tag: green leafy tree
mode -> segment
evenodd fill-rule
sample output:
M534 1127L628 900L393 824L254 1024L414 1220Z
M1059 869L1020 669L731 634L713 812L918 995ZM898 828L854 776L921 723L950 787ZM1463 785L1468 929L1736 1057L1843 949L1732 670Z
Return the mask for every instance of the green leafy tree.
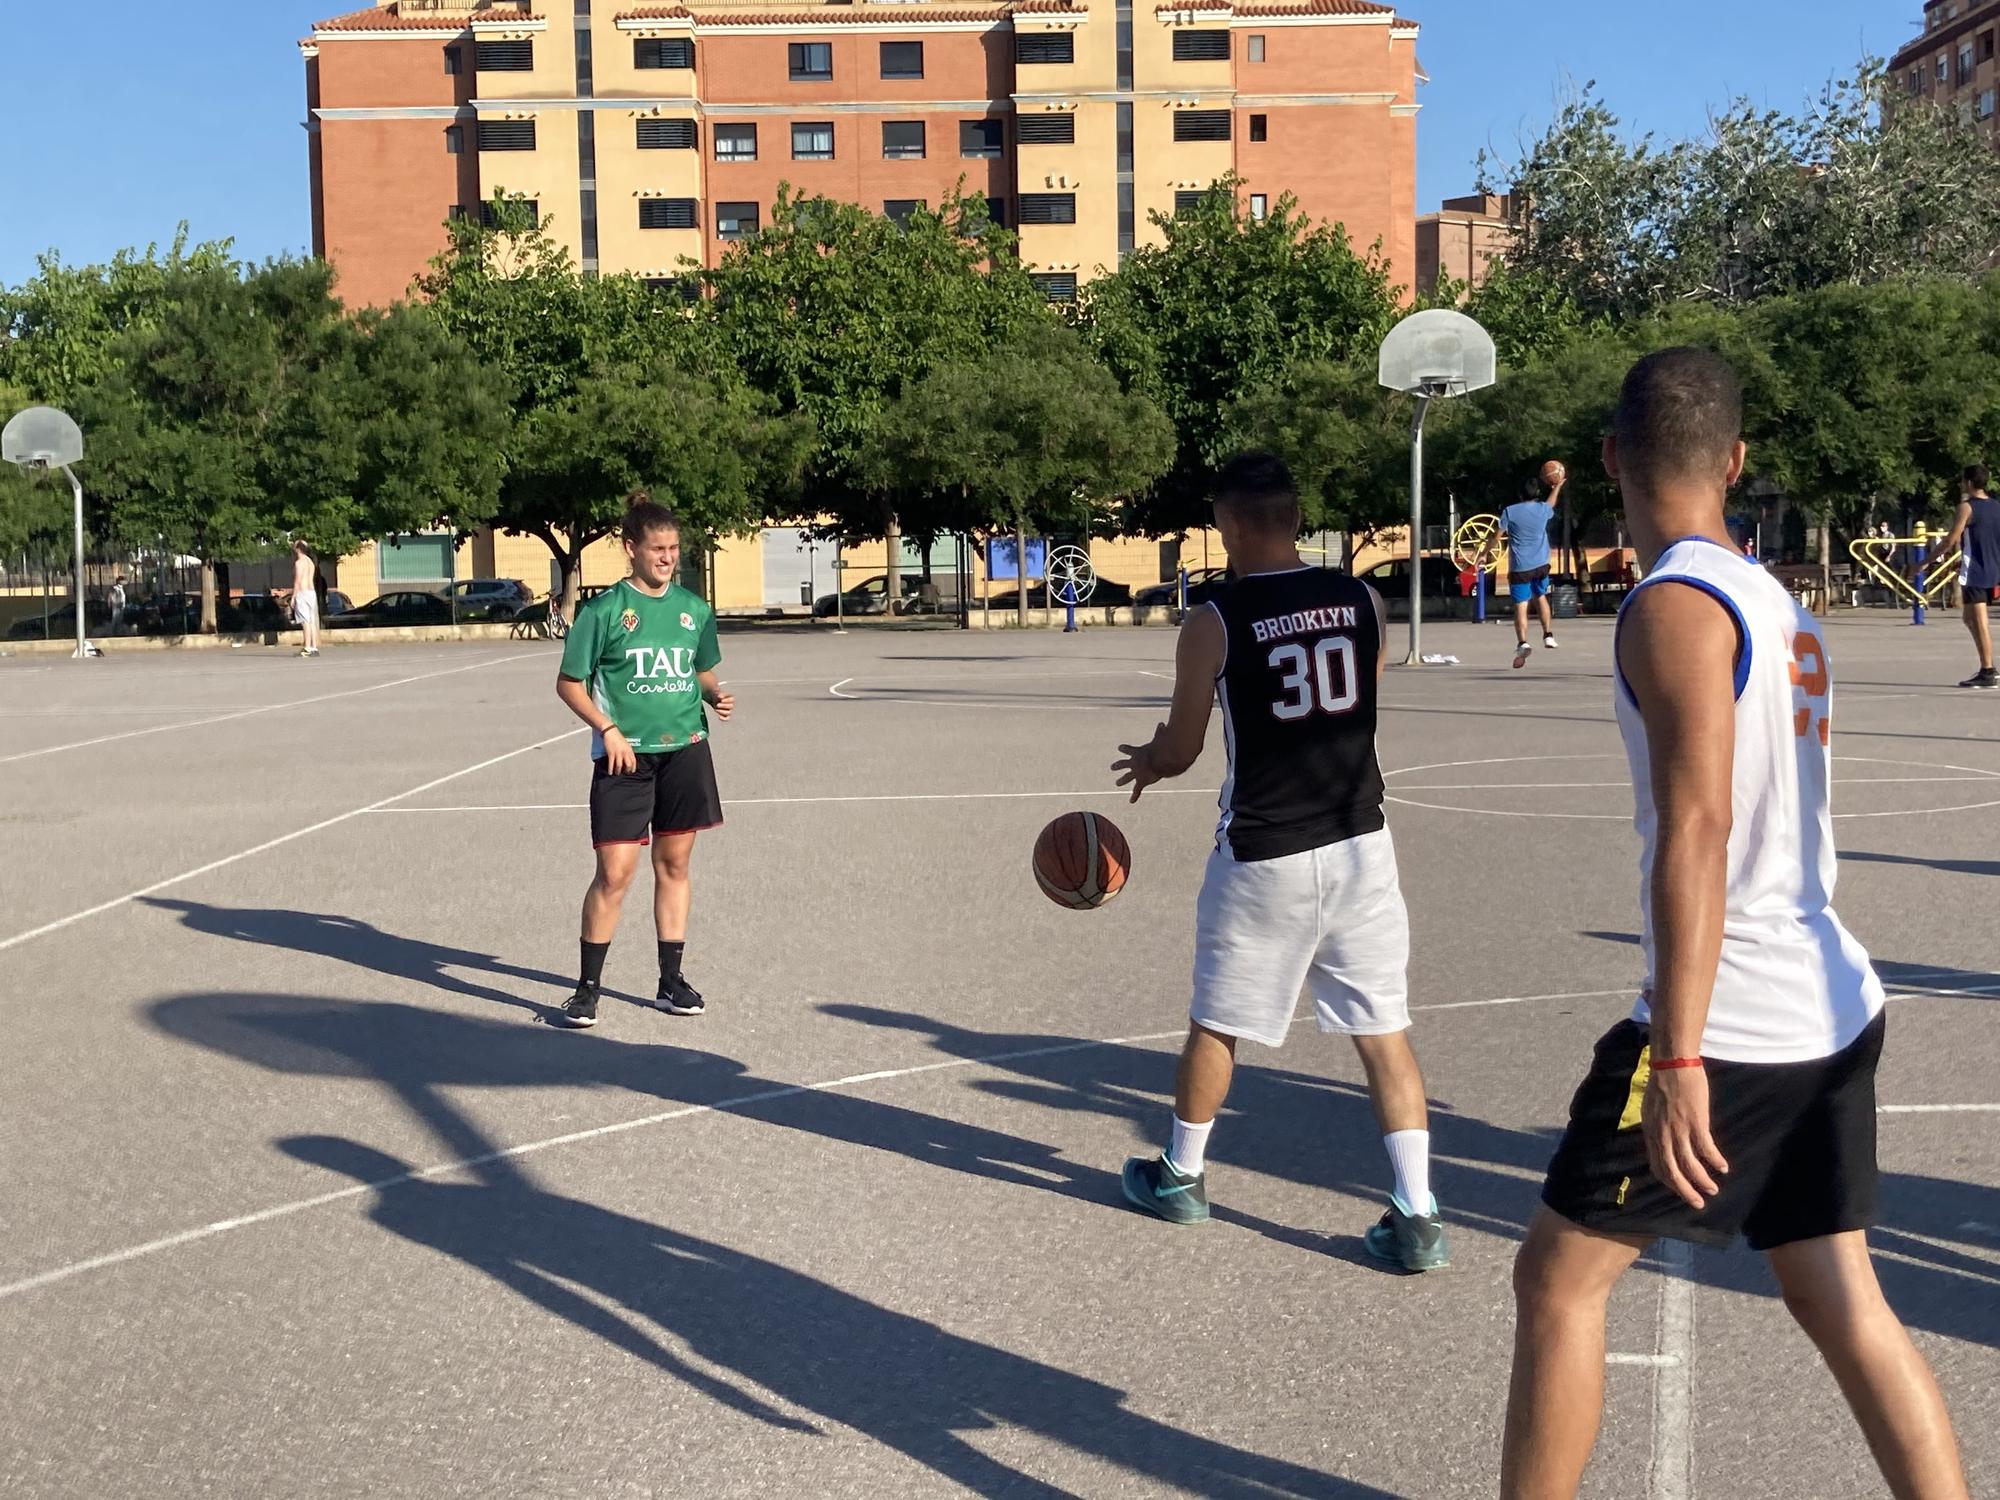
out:
M1168 418L1147 396L1123 391L1116 379L1073 334L1053 326L1030 330L985 355L940 365L909 387L879 425L862 471L896 470L925 493L946 498L955 526L990 534L1011 530L1023 559L1030 522L1043 529L1088 531L1110 501L1136 492L1165 471L1173 458L1174 434ZM1029 589L1023 576L1017 602L1018 622L1026 625Z
M1017 262L1012 235L991 222L983 198L951 196L935 210L921 208L900 224L832 199L795 196L782 187L769 227L730 249L719 268L707 274L708 306L726 352L756 388L813 421L820 439L800 497L808 515L829 514L844 538L886 537L891 598L897 597L904 512L924 499L894 467L871 470L865 460L885 414L909 385L944 363L973 359L1025 329L1050 322L1045 301Z
M1371 530L1406 518L1410 409L1407 401L1379 387L1375 366L1317 360L1299 365L1241 397L1231 410L1229 427L1238 446L1262 448L1284 458L1298 485L1305 532Z
M1086 287L1076 317L1094 348L1128 389L1148 397L1167 412L1177 431L1177 452L1168 472L1129 509L1129 526L1144 534L1165 535L1202 524L1209 478L1238 441L1230 410L1244 396L1310 361L1358 361L1371 356L1397 314L1395 291L1379 256L1357 254L1340 226L1314 226L1286 196L1260 221L1239 213L1233 179L1220 183L1186 216L1154 216L1165 243L1140 248L1118 270Z

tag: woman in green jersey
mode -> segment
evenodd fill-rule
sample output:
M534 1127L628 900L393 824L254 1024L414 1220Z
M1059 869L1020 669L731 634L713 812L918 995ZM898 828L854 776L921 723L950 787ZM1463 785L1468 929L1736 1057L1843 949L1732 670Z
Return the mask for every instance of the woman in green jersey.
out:
M567 637L557 684L557 697L592 729L591 829L598 867L583 902L580 982L558 1017L571 1027L595 1026L604 960L644 849L651 845L660 972L656 1005L673 1015L703 1014L705 1000L684 978L682 964L691 897L690 862L697 833L722 825L722 807L711 758L706 707L726 721L735 703L716 678L720 653L713 610L707 602L674 582L681 550L675 515L642 491L633 494L621 531L632 575L581 607Z

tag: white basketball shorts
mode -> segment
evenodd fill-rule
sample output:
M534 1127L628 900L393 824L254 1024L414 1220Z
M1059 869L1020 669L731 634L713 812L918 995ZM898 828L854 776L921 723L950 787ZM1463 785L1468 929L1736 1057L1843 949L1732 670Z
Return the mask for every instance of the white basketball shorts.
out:
M318 599L316 593L309 591L298 591L293 594L292 604L294 621L302 626L317 622L318 616Z
M1210 857L1198 902L1192 1019L1208 1030L1277 1047L1286 1037L1301 991L1310 986L1320 1031L1362 1036L1396 1033L1410 1026L1407 986L1409 927L1391 835L1387 829L1271 861L1237 862L1224 846Z

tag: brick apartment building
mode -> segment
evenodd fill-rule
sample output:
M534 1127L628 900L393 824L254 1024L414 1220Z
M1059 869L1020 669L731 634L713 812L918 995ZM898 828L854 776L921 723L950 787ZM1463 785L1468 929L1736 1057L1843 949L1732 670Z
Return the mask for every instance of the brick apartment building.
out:
M1966 120L1979 122L1996 144L2000 145L2000 32L2000 0L1930 0L1924 7L1924 34L1897 52L1890 65L1891 75L1909 94L1955 104Z
M1439 212L1423 215L1417 222L1415 251L1416 287L1427 291L1435 286L1441 273L1475 290L1487 280L1492 259L1503 256L1512 247L1519 223L1513 196L1484 193L1444 200Z
M780 182L893 215L940 201L956 185L986 193L1050 296L1058 299L1155 233L1149 223L1232 172L1253 215L1290 192L1313 220L1342 222L1360 248L1379 241L1398 281L1415 280L1416 25L1373 0L1033 0L836 0L647 5L637 0L378 0L374 7L319 23L305 43L315 250L337 266L350 305L395 300L443 244L447 216L475 212L497 189L525 194L585 271L667 279L688 259L707 266L768 216Z

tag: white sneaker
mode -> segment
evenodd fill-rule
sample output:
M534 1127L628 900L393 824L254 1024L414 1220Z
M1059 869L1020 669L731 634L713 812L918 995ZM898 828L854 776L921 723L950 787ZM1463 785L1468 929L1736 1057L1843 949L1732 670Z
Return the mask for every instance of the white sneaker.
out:
M1558 649L1558 644L1555 638L1551 635L1544 634L1544 648L1550 650Z
M1519 669L1525 666L1530 658L1531 648L1525 641L1517 645L1517 650L1513 659L1513 667Z

